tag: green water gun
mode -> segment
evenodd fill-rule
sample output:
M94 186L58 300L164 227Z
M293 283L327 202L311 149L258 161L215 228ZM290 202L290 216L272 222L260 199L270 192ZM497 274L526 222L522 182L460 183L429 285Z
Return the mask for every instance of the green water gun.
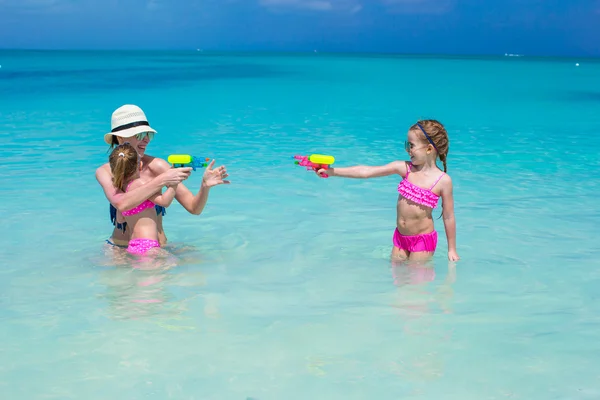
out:
M168 156L168 162L176 168L187 167L191 167L194 171L198 168L202 168L208 165L209 158L197 157L191 155L183 154L173 154Z

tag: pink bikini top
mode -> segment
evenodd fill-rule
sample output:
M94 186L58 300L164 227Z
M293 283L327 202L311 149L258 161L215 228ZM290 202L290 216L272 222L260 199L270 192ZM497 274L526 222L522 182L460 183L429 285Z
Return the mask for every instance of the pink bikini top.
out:
M428 190L417 186L408 180L408 178L412 164L408 162L407 166L408 170L406 176L401 181L398 186L398 191L401 196L416 203L433 209L437 206L439 196L432 192L433 188L445 174L444 172L434 183Z
M137 206L129 210L123 211L122 214L124 216L130 216L139 213L148 208L151 208L155 206L154 203L149 200L146 200ZM125 191L127 192L129 188L129 187L133 181L128 184L128 185Z

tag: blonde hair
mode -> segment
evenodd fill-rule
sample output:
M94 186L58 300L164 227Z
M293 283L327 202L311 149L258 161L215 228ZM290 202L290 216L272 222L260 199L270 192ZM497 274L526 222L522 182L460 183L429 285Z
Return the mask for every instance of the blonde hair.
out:
M139 164L138 154L134 147L127 143L125 143L114 148L109 157L109 162L112 174L113 175L112 180L114 187L124 191L125 190L124 186L137 172Z
M447 165L446 161L449 150L449 139L448 134L444 126L438 120L420 120L409 129L414 130L424 135L424 139L427 143L432 144L436 151L438 156L443 164L444 172L447 172Z

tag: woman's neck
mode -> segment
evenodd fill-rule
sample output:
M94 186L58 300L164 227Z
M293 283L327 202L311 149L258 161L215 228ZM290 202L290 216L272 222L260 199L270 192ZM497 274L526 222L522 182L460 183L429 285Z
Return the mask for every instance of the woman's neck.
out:
M142 170L146 169L152 158L151 156L144 154L141 159L141 170Z

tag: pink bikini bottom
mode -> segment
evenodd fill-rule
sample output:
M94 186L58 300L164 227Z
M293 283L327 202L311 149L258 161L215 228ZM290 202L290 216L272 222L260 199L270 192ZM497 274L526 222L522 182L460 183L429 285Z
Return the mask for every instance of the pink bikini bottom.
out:
M145 254L147 251L153 248L159 248L160 246L159 242L155 240L149 239L137 238L139 239L134 239L130 240L128 246L127 251L132 254L141 255Z
M400 249L405 250L411 253L416 252L435 252L437 244L437 232L435 231L426 234L410 235L401 235L397 228L396 229L393 236L393 242L394 246Z

